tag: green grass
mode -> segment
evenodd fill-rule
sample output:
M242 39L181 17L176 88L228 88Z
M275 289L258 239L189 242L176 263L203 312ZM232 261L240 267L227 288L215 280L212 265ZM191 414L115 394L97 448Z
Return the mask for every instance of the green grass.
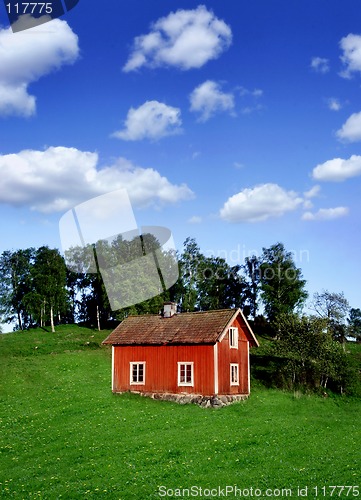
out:
M0 336L0 498L83 499L91 498L132 499L160 498L158 492L161 485L171 488L189 488L194 485L209 489L235 484L240 488L293 488L293 498L297 498L297 486L357 485L359 481L360 459L360 401L352 398L307 396L266 389L253 383L251 399L217 410L152 400L129 394L112 396L110 388L111 370L110 349L98 346L108 333L68 326L59 329L55 334L38 330Z

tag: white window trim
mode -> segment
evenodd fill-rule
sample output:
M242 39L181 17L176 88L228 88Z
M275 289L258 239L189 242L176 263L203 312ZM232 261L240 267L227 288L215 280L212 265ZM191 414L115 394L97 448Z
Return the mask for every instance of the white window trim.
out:
M230 385L233 386L239 386L239 364L237 363L231 363L230 366ZM232 368L235 367L236 367L237 379L234 383L234 381L232 381Z
M178 362L178 386L184 386L193 387L194 385L194 362L190 362L182 361L183 362ZM191 382L181 382L180 379L181 369L181 365L190 365L191 367Z
M229 330L229 342L230 348L234 349L238 349L238 336L239 338L238 328L236 327L230 327ZM235 332L233 333L234 339L233 337L234 343L234 345L231 344L231 331Z
M146 362L144 361L137 361L135 362L130 362L130 385L145 385L146 369ZM141 365L139 364L143 364L143 382L134 382L133 379L133 366L136 365Z

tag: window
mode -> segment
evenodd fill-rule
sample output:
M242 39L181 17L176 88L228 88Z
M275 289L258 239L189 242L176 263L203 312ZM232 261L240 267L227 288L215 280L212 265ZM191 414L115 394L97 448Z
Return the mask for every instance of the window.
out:
M230 327L229 330L229 339L230 347L238 349L238 328L234 327Z
M239 365L237 364L232 364L234 363L230 364L230 384L233 385L239 385Z
M178 386L193 386L193 362L178 362Z
M130 384L132 385L136 384L143 385L145 384L145 362L131 362L130 365Z

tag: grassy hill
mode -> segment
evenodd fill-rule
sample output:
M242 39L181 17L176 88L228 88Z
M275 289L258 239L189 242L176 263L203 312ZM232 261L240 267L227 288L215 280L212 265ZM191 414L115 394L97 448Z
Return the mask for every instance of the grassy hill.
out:
M266 498L266 490L276 490L274 496L298 498L297 487L308 488L308 498L316 498L314 487L319 487L318 495L324 497L322 487L326 485L325 496L329 496L328 485L357 486L360 478L360 400L351 398L307 396L266 389L254 382L250 400L217 410L150 400L129 394L113 395L110 390L111 378L110 350L99 345L108 333L72 326L58 327L56 334L41 330L0 336L0 498L39 499L139 499L156 498L167 489L176 496L176 488L196 488L214 489L238 486L243 492ZM335 490L333 497L350 498L355 491Z

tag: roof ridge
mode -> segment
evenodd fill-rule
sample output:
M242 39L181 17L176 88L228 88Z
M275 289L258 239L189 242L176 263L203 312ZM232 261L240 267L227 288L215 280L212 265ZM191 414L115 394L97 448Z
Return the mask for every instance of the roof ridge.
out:
M173 315L176 316L187 314L198 314L213 313L226 312L224 311L230 312L234 312L238 310L238 308L224 308L220 309L215 309L200 311L188 311L180 312ZM136 317L149 317L153 316L157 317L162 315L154 313L145 313L147 314L142 314L136 315L138 314L133 314L129 315L125 318L124 319Z

